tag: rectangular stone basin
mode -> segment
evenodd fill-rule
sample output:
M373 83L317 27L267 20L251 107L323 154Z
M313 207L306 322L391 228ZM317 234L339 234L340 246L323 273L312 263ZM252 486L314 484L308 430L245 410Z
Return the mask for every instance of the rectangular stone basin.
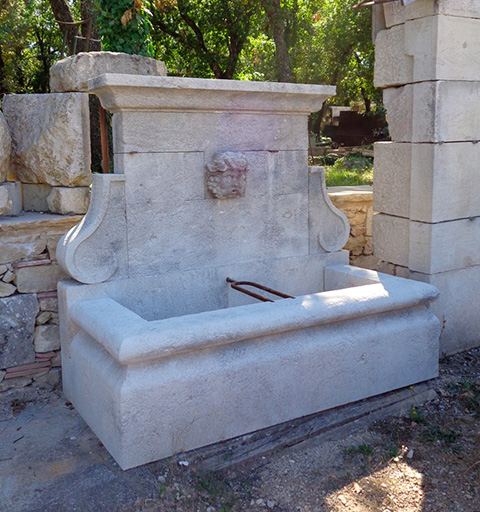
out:
M124 279L89 285L66 281L59 285L61 314L69 320L62 325L62 359L65 393L121 467L126 469L273 425L436 377L438 372L439 321L429 310L428 303L437 297L438 291L432 286L341 264L329 265L329 254L319 254L317 265L297 257L268 261L268 268L258 263L159 275L143 279ZM261 304L231 289L225 278L256 280L275 288L277 278L282 282L281 291L297 297Z

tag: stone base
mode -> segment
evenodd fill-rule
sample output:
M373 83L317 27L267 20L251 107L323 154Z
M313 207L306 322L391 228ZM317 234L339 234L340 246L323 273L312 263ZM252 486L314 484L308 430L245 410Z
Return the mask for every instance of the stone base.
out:
M433 378L438 373L438 321L425 305L437 295L436 288L343 265L327 268L325 278L331 286L360 286L278 301L272 304L255 304L148 322L112 299L81 300L73 304L64 298L73 290L94 290L96 286L61 285L59 289L75 327L64 335L64 388L70 400L124 470L184 451L230 438L295 418ZM68 336L74 339L69 347Z

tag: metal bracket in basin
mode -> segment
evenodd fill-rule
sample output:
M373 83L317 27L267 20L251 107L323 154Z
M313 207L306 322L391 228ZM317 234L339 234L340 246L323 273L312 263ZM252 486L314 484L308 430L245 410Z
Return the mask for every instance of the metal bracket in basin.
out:
M243 288L243 286L250 286L285 299L292 298L296 298L273 289L259 284L254 282L248 281L236 281L228 277L227 277L226 281L231 284L232 288L245 294L255 298L263 302L273 302L275 301L264 296Z

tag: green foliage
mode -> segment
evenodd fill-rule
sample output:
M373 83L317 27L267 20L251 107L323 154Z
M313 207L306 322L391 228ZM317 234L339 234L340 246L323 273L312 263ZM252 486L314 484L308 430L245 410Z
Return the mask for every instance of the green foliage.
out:
M164 61L171 73L175 75L214 78L237 78L242 74L238 65L240 55L247 41L259 1L252 0L157 0L153 2L153 35L157 50L157 57Z
M148 56L154 56L155 52L151 36L151 18L152 14L150 10L151 2L144 0L98 0L96 6L99 14L96 19L96 24L98 32L102 40L102 50L111 51Z
M343 157L338 157L330 154L323 157L315 157L314 162L315 165L325 165L325 171L326 185L330 187L333 186L348 186L373 185L373 159L362 155L358 153L352 153Z
M35 0L16 2L12 0L4 3L0 8L0 88L1 92L15 93L48 92L49 88L49 68L59 58L63 39L52 13L49 4L46 0Z

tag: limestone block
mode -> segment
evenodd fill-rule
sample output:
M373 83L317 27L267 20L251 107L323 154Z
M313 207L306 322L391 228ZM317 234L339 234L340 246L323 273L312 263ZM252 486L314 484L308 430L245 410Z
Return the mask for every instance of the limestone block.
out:
M23 189L23 200L24 210L27 211L46 212L50 210L47 203L47 199L52 190L52 186L44 184L33 184L25 183L22 185Z
M480 80L480 19L473 19L440 15L433 17L429 17L407 22L405 26L405 54L413 56L414 67L413 72L413 81L417 82L429 80L455 80L476 81Z
M34 294L24 294L0 299L0 368L6 368L28 363L33 362L35 358L33 343L33 338L35 326L35 318L39 310L38 300Z
M2 277L2 281L6 282L7 283L12 283L15 278L15 273L12 271L8 270Z
M0 281L0 297L7 297L11 295L16 291L16 287L13 285L9 283L2 281Z
M88 210L90 195L90 187L77 187L73 188L67 187L53 187L47 198L48 210L54 213L65 214L84 214Z
M49 389L54 389L60 386L61 382L61 371L57 368L53 368L43 375L35 376L34 379L35 385L41 387Z
M59 327L56 325L40 325L35 328L34 341L35 352L42 353L60 349L60 342Z
M480 144L469 142L434 144L412 144L411 196L411 219L426 222L438 222L480 216L480 205L478 201L480 194L480 186L478 162L480 161Z
M4 116L0 110L0 183L6 182L10 162L11 146L11 139L9 129Z
M12 389L22 388L32 383L32 379L28 377L17 377L19 378L14 378L6 380L0 383L0 392L3 392Z
M480 18L480 6L477 0L417 0L405 6L405 16L407 20L436 15L441 14L469 18Z
M411 83L414 79L414 61L412 56L406 54L405 43L405 25L400 25L378 32L375 44L375 56L374 85L377 87L383 87L401 85Z
M405 13L405 8L401 0L395 0L392 2L390 2L383 5L383 9L384 13L386 26L389 28L393 26L398 25L405 23L406 16Z
M410 227L410 247L409 268L413 271L421 272L429 274L464 268L480 264L480 217L471 217L473 218L435 224L411 222Z
M65 216L34 213L23 213L17 217L5 217L0 219L0 264L10 263L25 260L37 259L42 254L46 252L47 245L51 238L59 238L74 225L82 220L82 216Z
M456 353L478 346L479 337L478 328L478 320L480 316L480 304L476 297L476 292L480 285L480 267L475 266L467 268L430 275L414 272L410 272L410 278L432 284L438 288L440 292L439 299L431 304L430 308L437 316L442 326L442 334L440 338L440 351L439 355Z
M15 283L20 293L36 293L56 290L58 281L66 278L67 276L58 265L54 264L46 265L18 268L16 271L16 278Z
M88 81L92 78L105 73L128 74L159 76L163 76L167 74L167 70L164 63L155 59L137 55L133 55L122 53L102 51L96 52L80 53L57 62L50 69L50 88L52 92L66 92L71 91L88 92Z
M52 312L46 311L42 311L44 312L40 312L36 318L36 325L43 325L47 323L51 318L52 316Z
M474 141L480 140L480 117L475 114L480 108L480 82L456 81L438 81L413 84L398 88L384 89L384 98L392 141L401 142L443 142Z
M379 213L373 216L373 237L374 255L378 258L397 265L408 266L409 258L409 220L404 218L397 217Z
M22 209L22 203L21 186L20 182L16 181L15 182L1 183L0 186L0 215L13 216L19 215Z
M412 153L412 144L406 143L384 142L379 142L374 145L375 157L374 188L373 199L373 207L375 211L402 217L408 218L410 214L410 180Z
M113 117L113 146L115 154L119 153L180 152L188 148L192 151L202 151L206 153L205 158L209 159L213 153L225 148L231 151L270 151L303 150L307 155L308 141L304 116L288 116L280 114L264 114L260 116L247 113L206 113L202 112L186 113L162 112L161 116L153 112L131 112L115 113Z
M88 186L91 181L90 160L90 141L88 95L81 93L58 93L50 94L6 95L3 101L3 109L12 137L12 151L11 162L14 171L19 180L26 183L38 183L56 186Z
M57 312L58 310L58 300L56 297L52 297L42 298L43 297L39 298L40 311L45 312Z

